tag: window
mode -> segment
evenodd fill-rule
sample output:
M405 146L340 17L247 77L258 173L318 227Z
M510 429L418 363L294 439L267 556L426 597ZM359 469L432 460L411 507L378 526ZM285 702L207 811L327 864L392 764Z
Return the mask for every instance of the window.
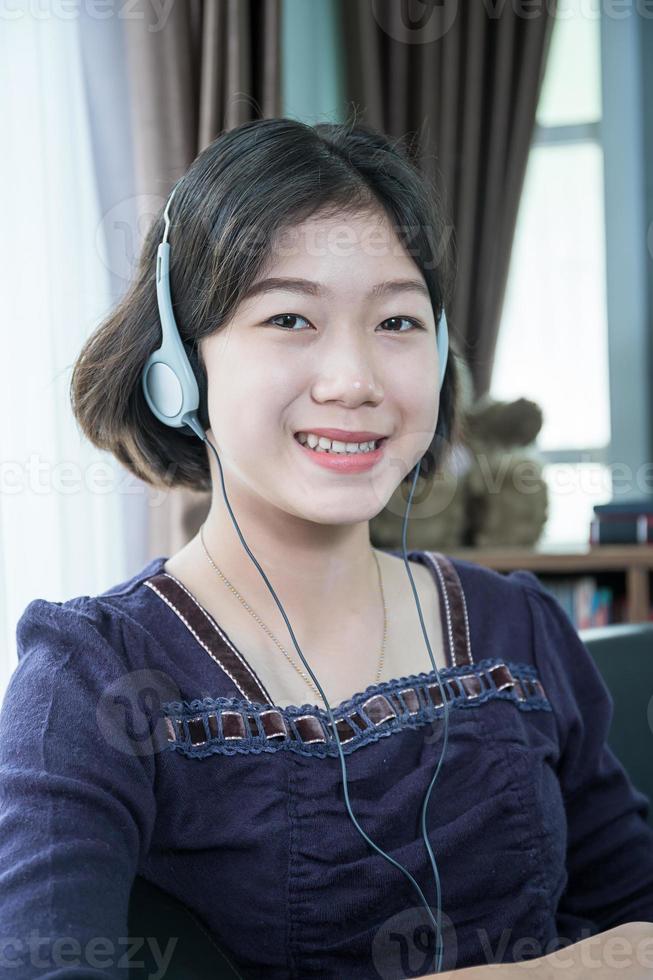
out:
M69 405L70 370L83 342L111 305L109 270L104 241L108 220L101 212L92 147L92 117L85 80L79 19L17 9L10 28L0 33L0 93L4 138L4 186L12 189L5 199L3 240L0 249L0 320L3 324L3 356L0 360L0 443L2 447L0 509L0 699L16 663L16 622L29 602L36 597L55 601L98 592L127 577L132 563L126 550L138 532L125 533L127 514L137 514L144 498L139 486L112 456L97 450L81 438ZM103 26L102 43L106 51L109 35ZM115 168L120 159L118 148L110 161ZM122 146L122 133L114 126L118 146ZM116 101L116 119L125 114Z
M613 495L607 457L611 437L608 362L603 155L601 140L601 12L581 0L567 0L558 7L520 206L491 387L492 396L499 399L531 398L541 406L545 420L536 445L545 461L544 475L549 487L549 520L537 547L577 546L588 543L593 504L608 500Z

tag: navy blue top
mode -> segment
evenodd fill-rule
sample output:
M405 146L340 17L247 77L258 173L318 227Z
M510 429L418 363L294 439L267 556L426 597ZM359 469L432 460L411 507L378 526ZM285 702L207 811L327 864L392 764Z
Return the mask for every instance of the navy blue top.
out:
M128 896L136 873L173 894L194 911L247 978L395 979L432 973L434 941L430 922L410 881L361 837L345 808L340 759L324 705L277 707L241 651L177 579L162 571L166 558L159 556L128 580L97 596L29 603L17 624L18 660L0 711L0 978L125 977ZM369 838L412 873L435 914L437 890L421 832L421 806L442 751L444 692L448 708L448 745L426 814L429 839L440 872L445 969L529 959L627 921L653 921L653 830L646 822L648 805L606 743L613 702L587 649L560 605L527 570L505 575L440 553L415 551L408 556L427 565L438 589L448 667L439 674L420 672L373 685L333 708L346 760L350 806ZM37 934L39 962L29 942Z

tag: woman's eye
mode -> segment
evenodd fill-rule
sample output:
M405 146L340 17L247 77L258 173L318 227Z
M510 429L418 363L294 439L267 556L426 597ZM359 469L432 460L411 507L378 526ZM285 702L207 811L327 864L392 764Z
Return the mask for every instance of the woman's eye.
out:
M409 324L409 329L400 329L393 327L386 331L398 333L410 332L410 328L417 329L424 329L421 323L413 318L403 317L391 317L383 321L382 324L395 324L402 321ZM308 323L307 319L297 314L279 314L267 320L264 322L279 326L289 332L298 332L293 329L292 325L275 323L275 321L284 319L287 320L303 320Z
M382 323L394 323L398 322L403 321L411 325L412 328L419 329L423 329L422 325L418 321L411 318L405 317L392 317L387 319ZM399 333L410 332L409 330L403 330L393 329L388 332L395 332Z
M293 328L288 329L287 325L283 326L280 324L274 324L274 321L279 319L302 320L308 322L305 318L299 315L293 314L281 314L270 318L264 322L268 323L272 323L275 325L282 326L282 329L286 329L289 332L298 332L291 329Z

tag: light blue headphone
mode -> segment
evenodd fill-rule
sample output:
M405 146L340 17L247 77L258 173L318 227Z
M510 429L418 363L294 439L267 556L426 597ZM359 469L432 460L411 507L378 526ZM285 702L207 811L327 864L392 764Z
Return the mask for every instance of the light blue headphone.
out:
M442 961L440 880L426 828L426 813L431 791L438 775L447 745L449 704L443 688L424 624L421 608L406 553L406 537L407 521L420 467L419 462L414 469L414 475L403 524L402 541L403 559L411 585L428 651L439 684L444 713L444 732L442 752L432 780L426 793L422 809L422 833L433 871L437 897L437 922L433 916L419 884L407 870L373 842L364 831L353 814L349 801L345 761L335 721L326 695L300 649L285 611L266 575L245 541L227 498L221 463L216 449L208 438L199 418L200 386L180 336L173 311L170 287L170 246L167 240L170 226L169 211L177 183L169 196L164 212L165 228L163 239L158 246L156 266L156 280L157 300L162 332L162 344L149 355L142 373L142 387L148 406L159 421L174 428L188 427L213 450L218 465L225 503L244 548L256 566L279 607L297 651L323 698L337 745L342 769L344 797L349 814L357 830L374 849L404 874L415 887L435 929L436 951L435 972L440 973ZM447 364L449 349L447 320L443 309L437 328L437 344L440 368L439 387L441 391Z

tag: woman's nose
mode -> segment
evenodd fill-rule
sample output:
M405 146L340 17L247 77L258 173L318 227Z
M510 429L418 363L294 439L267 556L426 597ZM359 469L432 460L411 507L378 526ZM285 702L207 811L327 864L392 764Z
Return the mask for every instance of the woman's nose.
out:
M338 337L332 336L328 350L325 345L317 354L317 360L314 371L313 395L318 400L336 399L355 404L370 401L377 402L384 396L377 365L365 339L355 333L341 330Z
M338 373L320 377L313 385L313 397L318 401L338 400L344 403L354 405L367 402L379 403L383 397L383 392L379 383L367 371L363 374L348 369Z

